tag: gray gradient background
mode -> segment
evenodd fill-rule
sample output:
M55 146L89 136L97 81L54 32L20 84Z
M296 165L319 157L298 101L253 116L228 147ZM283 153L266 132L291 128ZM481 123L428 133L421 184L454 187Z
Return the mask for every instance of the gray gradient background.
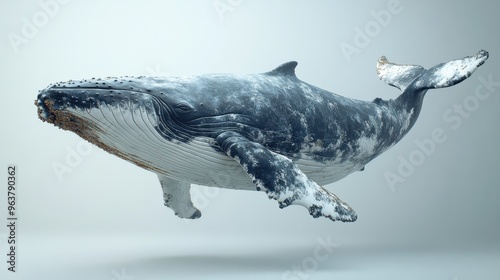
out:
M221 19L213 6L216 1L69 1L16 53L8 39L9 32L20 34L24 17L29 19L42 10L37 1L0 1L0 75L1 79L0 142L1 185L6 186L6 164L15 163L19 169L19 273L6 273L5 254L5 226L0 227L0 279L118 279L121 272L137 279L240 279L287 279L286 271L311 260L319 238L335 242L338 246L307 275L315 279L499 279L500 259L500 171L499 126L500 86L455 130L443 118L443 113L466 100L480 84L478 76L500 81L498 25L499 1L399 1L403 10L348 62L340 49L342 42L354 44L355 27L363 28L373 20L371 12L386 9L388 1L241 1ZM79 137L38 120L33 102L38 90L55 81L105 76L166 74L183 75L211 72L252 73L265 72L286 61L298 60L297 76L302 80L345 96L367 100L377 97L394 98L400 93L377 79L375 68L378 57L385 54L393 62L418 64L429 67L441 62L474 54L481 49L489 50L491 57L470 79L452 88L431 91L427 94L419 121L400 143L358 172L328 187L356 209L359 220L350 224L311 218L301 206L281 210L262 193L198 188L198 204L204 213L201 219L188 222L177 218L163 204L160 186L155 175L96 148L84 156L81 163L59 181L51 166L55 161L64 164L68 151L82 144ZM386 171L397 173L400 155L406 158L417 148L414 140L428 138L436 127L443 129L447 138L406 180L391 191L384 177ZM0 215L2 226L6 220L6 187L0 193Z

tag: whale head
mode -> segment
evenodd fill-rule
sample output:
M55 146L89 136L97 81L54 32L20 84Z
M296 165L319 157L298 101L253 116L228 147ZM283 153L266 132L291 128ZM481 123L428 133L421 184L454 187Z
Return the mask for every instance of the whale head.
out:
M160 171L153 160L144 160L149 157L143 153L156 153L150 149L159 148L167 142L174 143L186 143L198 136L208 136L216 133L220 125L218 119L223 123L224 113L218 112L203 103L214 102L196 95L194 89L188 87L185 78L173 78L169 80L163 78L145 77L121 77L119 78L93 79L55 83L40 91L35 104L38 108L38 115L41 120L53 124L58 127L75 133L84 139L98 146L106 151L119 156L149 170Z

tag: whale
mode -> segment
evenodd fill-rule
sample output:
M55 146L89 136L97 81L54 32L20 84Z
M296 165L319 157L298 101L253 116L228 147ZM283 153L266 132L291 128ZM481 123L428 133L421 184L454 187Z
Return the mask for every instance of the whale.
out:
M339 180L356 171L362 171L369 162L400 141L416 123L427 90L453 86L467 79L490 55L482 49L478 54L438 64L426 70L423 66L391 63L384 56L378 60L376 70L379 78L391 86L398 88L402 93L390 101L379 98L367 101L348 98L301 81L295 74L297 61L287 62L270 71L256 74L205 74L163 77L129 76L85 79L53 83L39 92L35 102L39 119L64 130L72 131L82 138L110 153L136 165L157 174L162 188L164 204L181 218L194 219L201 217L201 212L192 202L190 192L191 184L239 190L263 191L270 199L277 201L280 208L295 205L304 206L313 218L325 217L333 221L353 222L358 218L353 208L324 187Z

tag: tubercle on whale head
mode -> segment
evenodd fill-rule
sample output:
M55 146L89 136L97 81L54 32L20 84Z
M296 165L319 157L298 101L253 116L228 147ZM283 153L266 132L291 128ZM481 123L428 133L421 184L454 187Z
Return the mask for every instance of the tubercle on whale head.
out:
M192 82L199 77L193 76L178 77L174 76L168 77L152 77L140 76L136 77L124 76L122 77L110 77L103 79L90 79L79 81L71 81L57 84L54 86L65 88L82 89L88 92L101 92L100 100L102 100L107 96L114 100L124 95L128 95L137 97L143 95L153 96L168 106L170 113L174 116L186 121L197 116L198 111L205 111L209 109L204 105L203 101L199 102L194 102L191 97L196 90L192 88ZM210 94L206 94L208 99Z
M73 80L51 84L45 89L40 91L38 97L38 102L43 108L43 102L40 102L41 99L47 98L55 100L54 107L56 109L71 107L75 108L86 109L99 106L100 103L110 105L117 104L125 100L134 102L139 101L143 98L148 98L154 96L165 101L174 100L179 97L178 90L174 87L178 84L169 85L165 79L141 76L135 77L124 76L122 77L110 77L103 79L99 78L85 79L77 81ZM185 113L191 109L189 103L180 101L171 106L177 112Z

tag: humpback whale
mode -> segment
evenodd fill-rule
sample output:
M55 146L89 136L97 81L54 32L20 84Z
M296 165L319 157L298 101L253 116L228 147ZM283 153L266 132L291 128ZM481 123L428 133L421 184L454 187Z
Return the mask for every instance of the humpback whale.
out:
M357 220L357 214L348 204L321 186L335 182L354 172L363 170L365 165L401 140L414 125L419 115L425 94L428 90L452 86L466 79L488 58L488 52L482 50L475 55L439 64L429 69L414 65L401 65L389 62L384 56L378 59L377 74L382 81L401 90L401 95L388 101L377 98L371 101L356 100L327 91L302 81L295 76L296 61L287 62L268 72L256 74L206 74L187 76L157 77L114 77L57 82L40 91L35 102L39 118L62 129L71 131L106 151L145 169L156 173L160 181L165 205L169 207L181 218L199 218L202 214L192 203L190 195L191 184L242 190L264 191L270 199L276 200L281 208L291 205L302 205L315 218L322 216L337 221L351 222Z

